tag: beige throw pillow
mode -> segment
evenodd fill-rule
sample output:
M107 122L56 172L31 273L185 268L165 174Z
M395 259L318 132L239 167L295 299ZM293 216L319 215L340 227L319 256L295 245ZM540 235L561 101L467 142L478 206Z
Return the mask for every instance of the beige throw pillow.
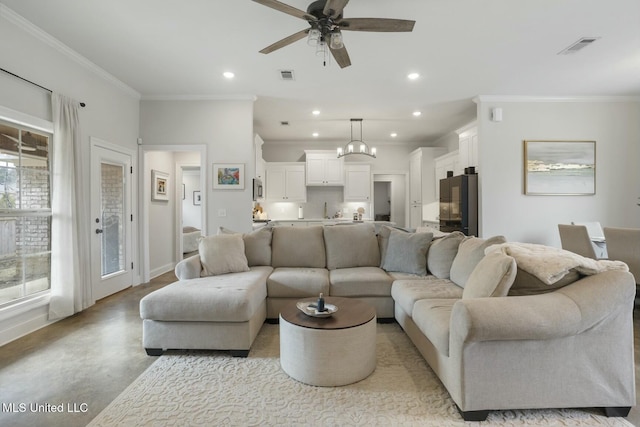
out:
M452 264L455 258L460 244L465 237L465 235L458 230L438 239L434 239L428 252L427 259L428 271L433 275L440 279L448 279L450 276L450 272Z
M199 243L199 250L200 258L203 268L202 276L208 276L240 272L249 271L247 260L245 253L244 242L241 234L219 234L221 235L210 236L202 238Z
M469 277L477 265L485 255L485 249L490 246L496 244L505 243L506 239L502 236L495 236L488 239L484 239L475 237L466 237L460 244L454 260L451 266L450 279L459 286L464 288Z
M512 257L499 252L492 252L484 257L476 266L466 282L462 296L463 299L473 298L496 297L500 297L507 296L509 290L514 282L517 270L515 259Z
M272 227L263 227L251 232L242 234L245 247L245 253L247 260L249 266L270 266L271 262L272 248L271 250L272 232ZM241 234L239 233L224 227L219 227L218 234Z

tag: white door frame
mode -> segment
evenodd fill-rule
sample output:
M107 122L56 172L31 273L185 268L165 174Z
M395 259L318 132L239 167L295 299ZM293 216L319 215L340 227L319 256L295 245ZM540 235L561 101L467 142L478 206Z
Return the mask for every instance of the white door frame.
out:
M149 145L144 144L139 145L138 168L143 174L146 169L146 153L155 151L170 152L185 152L192 151L200 153L201 182L202 214L202 234L207 236L207 187L206 183L208 175L207 162L207 147L205 144L191 145L180 144L164 145ZM140 212L140 252L139 259L141 267L141 279L144 284L151 279L150 274L149 245L149 222L147 219L149 215L151 194L151 177L145 175L139 181L139 192L142 202ZM173 193L170 197L181 198L181 186L174 185ZM182 258L180 253L180 257L175 260L176 264ZM176 247L180 246L180 241L176 241Z
M119 145L114 144L96 137L90 137L91 163L93 169L91 172L91 190L90 192L92 200L90 204L92 210L90 213L91 217L90 221L91 225L90 233L91 237L91 285L92 299L95 300L108 296L95 292L99 285L98 282L103 282L102 278L101 263L97 261L95 257L100 256L101 250L96 246L94 230L96 229L94 206L93 198L96 192L94 186L101 181L97 175L101 171L93 164L96 161L97 149L107 150L117 154L129 157L130 163L128 166L132 167L136 162L136 152ZM134 238L137 234L137 221L129 221L125 220L125 268L128 276L125 280L127 287L137 284L137 277L135 264L137 245L134 244ZM137 174L125 170L125 177L129 182L125 199L125 218L129 216L133 218L137 218ZM134 267L129 266L133 261ZM102 222L98 226L103 227Z

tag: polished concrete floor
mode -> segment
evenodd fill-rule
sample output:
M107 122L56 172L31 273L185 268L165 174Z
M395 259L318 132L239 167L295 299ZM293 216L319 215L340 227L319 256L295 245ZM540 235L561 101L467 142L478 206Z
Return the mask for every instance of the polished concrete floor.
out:
M0 426L51 427L67 427L84 426L115 398L157 358L147 356L141 345L141 320L139 316L139 300L148 293L176 280L174 274L170 272L155 279L149 283L124 291L100 301L85 311L21 338L0 348ZM640 427L640 408L635 406L627 420ZM636 309L635 328L636 350L640 339L640 310ZM636 351L636 367L640 360L640 352ZM62 406L63 413L52 412ZM43 405L31 409L31 403ZM636 390L640 380L636 375Z

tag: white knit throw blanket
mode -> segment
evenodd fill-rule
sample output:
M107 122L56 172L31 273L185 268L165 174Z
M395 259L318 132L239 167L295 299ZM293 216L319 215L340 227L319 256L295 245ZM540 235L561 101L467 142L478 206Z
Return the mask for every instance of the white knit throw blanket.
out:
M499 251L514 258L518 267L535 276L545 283L551 285L564 277L572 269L583 275L592 275L609 270L629 271L626 263L620 261L596 260L584 257L569 251L553 247L536 244L511 242L491 246L485 249L485 254L495 251Z

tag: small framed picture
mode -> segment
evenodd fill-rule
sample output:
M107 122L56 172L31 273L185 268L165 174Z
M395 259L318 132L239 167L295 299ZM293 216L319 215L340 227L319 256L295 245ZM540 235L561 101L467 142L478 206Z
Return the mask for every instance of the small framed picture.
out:
M193 191L193 205L201 205L201 192L199 191Z
M186 198L186 186L183 182L182 187L182 200L185 200Z
M169 201L169 174L167 173L155 170L151 170L152 176L152 201Z
M244 164L221 164L213 163L213 189L220 189L227 190L240 189L240 190L245 188Z

